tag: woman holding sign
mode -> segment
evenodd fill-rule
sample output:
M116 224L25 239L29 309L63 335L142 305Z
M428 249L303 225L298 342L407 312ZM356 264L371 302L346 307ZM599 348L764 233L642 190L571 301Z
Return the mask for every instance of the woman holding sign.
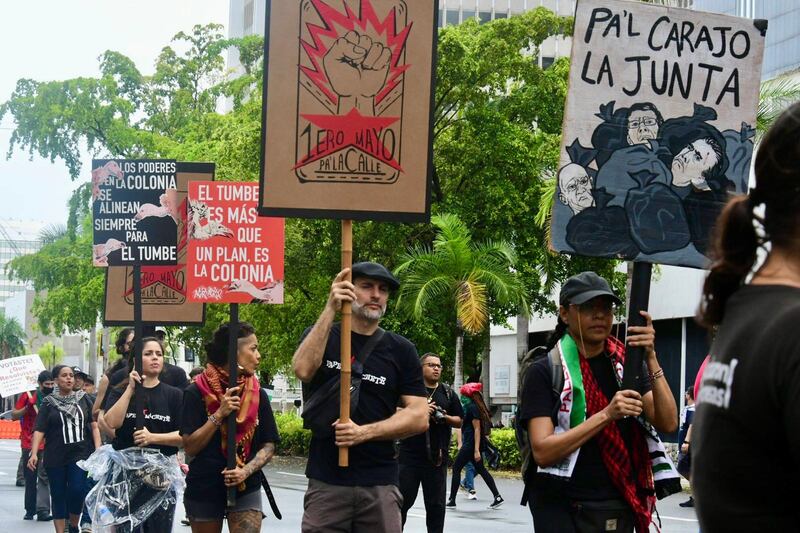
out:
M78 521L87 491L87 473L75 464L89 457L96 447L101 446L99 430L92 417L92 400L82 391L73 392L74 376L71 366L58 365L53 368L52 374L56 383L56 391L45 397L36 420L28 468L35 470L37 466L39 447L44 438L46 450L44 464L49 480L52 503L52 513L56 533L64 533L68 515L70 524L69 532L78 531Z
M702 377L692 432L692 482L696 509L703 531L796 531L800 522L797 481L800 471L800 341L797 325L800 320L800 103L796 103L781 114L760 144L755 163L755 188L747 195L730 199L717 222L713 264L705 282L699 318L707 327L717 330ZM759 249L769 251L760 265Z
M181 390L161 382L159 378L164 368L163 346L156 337L147 337L142 339L143 344L142 359L142 376L135 370L130 372L128 380L111 389L108 394L108 409L105 414L105 421L116 433L112 444L114 449L119 450L135 447L155 449L167 456L174 456L182 442L179 432L183 394ZM144 530L149 533L164 532L171 533L175 507L174 501L166 508L159 507L143 524ZM135 430L135 383L143 384L140 393L144 395L145 412L143 429Z
M187 484L184 502L193 533L220 533L226 516L230 533L259 530L263 516L261 502L261 469L272 457L279 437L268 397L255 375L260 359L257 336L253 327L247 323L238 323L238 377L235 384L229 383L228 362L229 333L227 324L220 326L214 333L212 342L206 344L207 364L205 369L185 391L181 424L181 433L186 454L194 457L186 480ZM236 416L236 469L226 469L228 416ZM226 509L226 492L229 487L237 487L236 507Z

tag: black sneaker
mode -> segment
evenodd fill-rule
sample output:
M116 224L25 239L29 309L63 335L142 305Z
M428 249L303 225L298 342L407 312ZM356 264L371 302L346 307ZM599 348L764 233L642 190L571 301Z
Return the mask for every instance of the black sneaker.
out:
M500 496L499 495L495 497L493 502L488 506L491 509L496 509L500 507L504 502L504 499Z
M52 515L51 517L50 513L44 512L42 512L37 514L37 521L44 522L53 520L52 519Z
M33 520L35 516L35 514L33 513L26 513L23 518L23 520Z
M448 500L447 504L446 502L446 507L450 508L454 508L456 507L456 503L455 500Z
M181 522L181 524L185 526L189 526L191 525L189 520L187 519L182 519Z
M80 530L78 526L74 526L70 524L69 523L68 532L69 533L80 533Z
M16 487L24 487L25 485L24 481L18 480L16 482Z
M687 508L691 508L695 507L693 497L690 497L687 501L680 503L679 504L680 507Z

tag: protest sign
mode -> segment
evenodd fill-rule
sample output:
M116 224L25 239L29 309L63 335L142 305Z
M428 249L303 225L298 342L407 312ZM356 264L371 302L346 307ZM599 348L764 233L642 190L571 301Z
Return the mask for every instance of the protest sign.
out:
M747 192L767 22L619 0L580 0L577 7L557 187L552 214L551 247L557 251L587 256L617 258L694 267L707 267L711 230L730 192Z
M144 265L175 265L177 261L177 226L180 217L177 196L176 162L172 160L92 160L92 198L94 238L93 245L93 265L102 267L139 264Z
M213 180L216 166L212 163L178 162L176 166L177 200L180 216L176 231L178 264L173 266L142 266L142 316L144 325L174 325L179 326L202 325L205 319L205 308L203 304L190 301L187 297L187 283L186 260L187 254L186 223L188 183L195 180L204 181ZM133 267L108 267L107 272L103 323L107 326L127 326L133 324Z
M259 184L248 182L195 182L189 183L188 206L188 294L192 301L215 303L283 303L284 219L257 216Z
M34 354L8 358L0 360L0 396L6 398L27 391L35 390L38 386L38 376L41 371L46 370L39 355Z
M429 185L432 172L432 105L438 1L425 0L305 0L290 2L267 0L266 21L263 124L260 211L262 215L366 220L429 221Z

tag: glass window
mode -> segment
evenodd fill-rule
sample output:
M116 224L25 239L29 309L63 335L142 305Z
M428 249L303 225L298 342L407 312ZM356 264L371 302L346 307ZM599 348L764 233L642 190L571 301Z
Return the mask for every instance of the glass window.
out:
M481 23L485 23L490 21L491 19L491 12L480 11L478 15L479 15L479 22Z
M555 59L554 57L544 56L546 57L542 57L542 68L545 69L551 66L553 63Z
M245 4L244 8L244 12L243 23L244 34L252 33L253 24L254 16L254 7L253 0L248 0Z
M464 10L462 13L462 22L472 18L473 20L475 17L475 11L469 10Z
M459 14L458 10L448 10L446 14L446 22L448 26L455 25L459 24Z
M444 9L439 9L438 20L438 26L441 27L443 26L444 22Z
M495 15L495 19L503 19L507 18L507 13L505 12L496 12Z

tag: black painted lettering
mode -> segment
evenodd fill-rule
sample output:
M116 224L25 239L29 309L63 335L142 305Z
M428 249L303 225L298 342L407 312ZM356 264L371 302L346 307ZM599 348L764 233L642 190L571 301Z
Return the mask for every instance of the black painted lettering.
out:
M589 22L584 39L584 43L589 43L596 24L598 24L610 20L612 14L610 9L604 8L595 8L591 13Z
M636 83L633 89L629 89L623 86L623 91L627 96L632 96L638 93L641 87L642 79L642 62L650 59L650 56L634 56L625 58L626 62L636 62Z
M691 90L693 71L693 64L689 64L686 76L685 85L681 73L680 65L678 63L674 63L668 93L670 97L674 95L674 88L677 83L680 92L683 98L688 98Z
M656 46L653 40L656 32L659 25L663 22L669 23L670 19L666 16L660 16L656 21L651 28L648 38L648 46L654 51L659 51L664 47L660 45Z
M728 27L714 27L713 30L718 31L720 34L721 49L718 52L713 54L714 57L722 57L726 52L727 47L726 46L726 33L732 28Z
M592 54L590 50L586 55L581 73L581 79L585 82L591 85L596 84L596 81L592 79L587 76Z
M656 71L657 65L656 67L657 62L652 60L651 65L651 85L654 92L659 95L662 95L666 92L668 83L668 61L664 59L663 63L663 67L661 73L661 84L659 87Z
M734 68L723 89L720 93L715 103L719 105L726 93L733 93L734 107L739 107L739 76L738 69Z
M698 63L698 68L706 69L707 73L706 81L705 82L702 100L705 102L707 100L710 89L712 77L714 72L721 72L724 70L720 67L703 63Z
M745 30L740 30L733 34L730 41L730 52L732 56L738 59L742 59L748 55L750 50L750 40L749 35ZM739 41L744 41L743 48L742 52L737 52L736 49L737 37Z

